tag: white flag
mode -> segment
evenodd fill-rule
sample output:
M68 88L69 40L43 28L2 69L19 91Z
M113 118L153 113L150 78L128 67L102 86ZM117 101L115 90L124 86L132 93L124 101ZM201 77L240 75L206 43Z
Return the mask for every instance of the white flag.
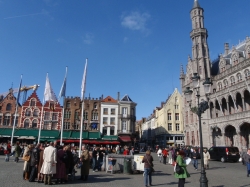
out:
M66 86L67 72L67 66L66 68L66 72L64 80L59 94L58 98L59 102L61 97L65 97L66 95Z
M86 60L85 67L82 81L81 90L81 100L85 99L84 98L86 84L86 80L87 68L87 58Z
M47 73L46 80L45 89L44 96L44 100L47 101L53 101L57 102L57 99L55 94L52 89L49 79L48 75Z

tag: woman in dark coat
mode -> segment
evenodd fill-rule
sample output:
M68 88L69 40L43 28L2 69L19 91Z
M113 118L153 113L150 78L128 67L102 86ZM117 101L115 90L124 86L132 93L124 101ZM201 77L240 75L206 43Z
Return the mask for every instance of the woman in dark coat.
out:
M74 163L73 154L72 154L70 146L66 146L64 149L64 151L65 151L67 155L67 159L65 163L66 171L65 182L68 182L68 174L71 174L74 167Z
M62 183L64 181L66 173L66 169L64 161L64 155L65 151L64 151L62 146L59 146L57 153L57 158L56 169L56 173L55 177L57 180L57 184L58 182Z

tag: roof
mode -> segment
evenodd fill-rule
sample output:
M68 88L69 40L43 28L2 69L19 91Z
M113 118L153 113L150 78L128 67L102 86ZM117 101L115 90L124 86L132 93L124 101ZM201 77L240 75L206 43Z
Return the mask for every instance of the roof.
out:
M120 100L123 101L128 101L133 102L131 98L127 95L126 95Z
M219 57L213 61L212 64L211 71L211 75L214 75L212 76L219 74L219 66L220 58Z
M117 103L117 100L113 99L111 96L107 96L106 98L101 101L104 102L108 102L113 103Z
M194 3L193 8L200 8L200 6L198 0L194 0Z

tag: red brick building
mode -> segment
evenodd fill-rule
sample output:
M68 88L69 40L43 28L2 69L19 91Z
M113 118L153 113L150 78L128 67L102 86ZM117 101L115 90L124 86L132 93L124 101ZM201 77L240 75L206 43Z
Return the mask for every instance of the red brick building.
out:
M21 113L21 119L19 127L22 128L39 128L40 126L41 114L43 105L36 93L36 91L34 91L23 104L22 106ZM42 119L42 129L52 130L59 130L61 126L62 112L62 108L58 102L50 101L46 101L44 105Z

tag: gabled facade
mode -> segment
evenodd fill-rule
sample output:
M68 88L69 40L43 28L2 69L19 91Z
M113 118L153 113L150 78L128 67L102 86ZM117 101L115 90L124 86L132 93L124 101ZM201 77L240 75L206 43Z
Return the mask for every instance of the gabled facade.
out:
M136 112L136 106L137 104L133 102L129 96L127 95L125 95L122 99L118 101L119 105L119 117L118 130L118 134L127 134L132 135L134 132L135 134L135 130Z
M249 119L250 115L250 79L250 41L249 37L237 45L230 48L228 43L224 43L224 54L222 54L215 60L211 62L209 57L209 53L207 41L207 31L204 27L204 11L196 0L191 11L192 30L190 35L192 42L192 58L189 57L186 71L186 75L182 68L180 76L182 90L182 94L187 87L191 87L191 78L195 72L201 77L200 83L204 82L206 78L211 78L213 85L208 100L201 83L200 88L200 100L203 99L209 101L209 108L202 116L202 124L203 144L205 147L214 146L236 146L240 149L246 150L250 145L250 123ZM183 100L184 106L183 110L185 129L184 128L186 145L199 146L200 143L199 130L200 132L197 115L190 111L189 103L187 103L183 93ZM196 92L193 92L192 99L192 106L197 106Z
M16 101L16 99L13 93L13 91L14 90L10 89L8 94L5 97L1 96L0 101L0 127L5 128L9 128L13 126L15 117ZM18 107L16 119L16 126L17 126L20 120L21 106L19 105Z
M117 135L118 121L118 110L119 108L117 100L113 99L113 98L109 96L102 100L101 105L101 115L100 132L104 135Z

